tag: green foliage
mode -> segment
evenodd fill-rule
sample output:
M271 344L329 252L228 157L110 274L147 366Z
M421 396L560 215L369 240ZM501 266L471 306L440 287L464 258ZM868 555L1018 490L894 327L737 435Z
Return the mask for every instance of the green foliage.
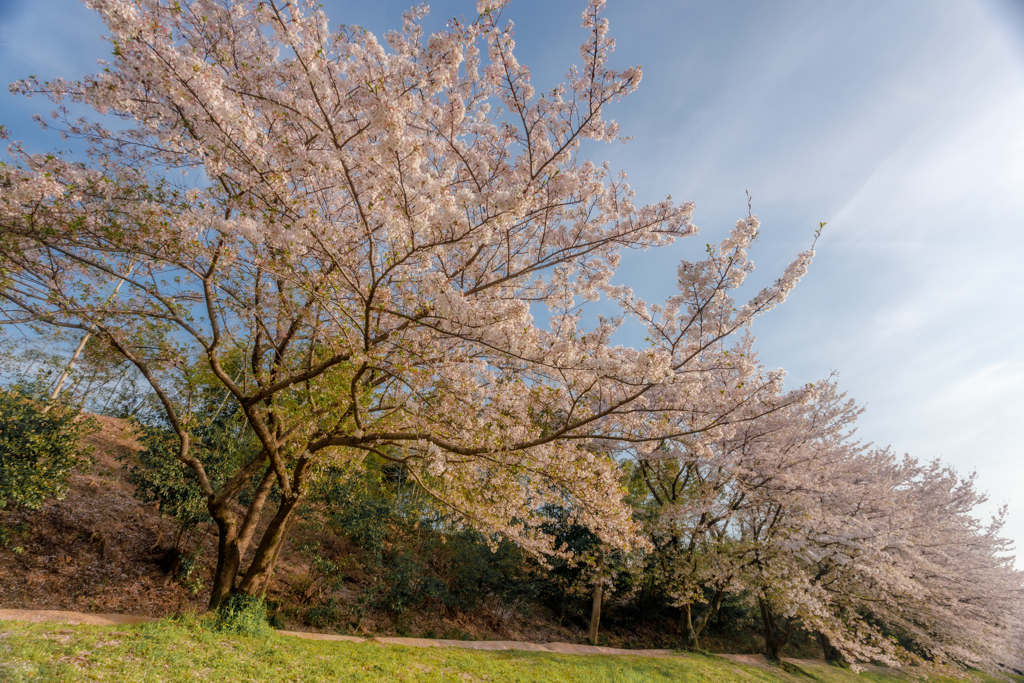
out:
M348 539L357 547L359 562L371 578L362 595L362 602L398 615L431 604L446 610L472 610L486 596L497 596L504 603L518 603L539 596L538 565L511 543L496 538L493 550L486 537L477 531L460 527L455 519L439 510L433 500L423 494L400 466L370 457L359 472L339 469L322 472L311 495L307 510L320 510L327 520L327 528ZM352 574L352 566L323 557L318 547L309 547L314 569L334 585Z
M0 547L8 547L16 534L23 536L28 536L31 532L29 525L24 522L11 525L6 525L0 524Z
M206 502L193 471L177 459L181 440L167 424L137 424L138 438L143 447L136 460L126 464L128 482L134 485L136 498L147 503L159 503L161 509L175 520L183 531L191 531L200 523L212 521L207 510ZM202 391L197 401L196 415L204 415L203 421L191 430L191 454L202 462L215 488L233 475L258 451L258 441L238 412L237 406L222 393L208 387ZM239 494L239 502L246 505L252 492L247 489Z
M398 614L402 614L412 607L420 605L429 600L440 600L444 602L446 598L451 598L442 582L433 573L429 572L425 562L415 555L400 550L389 554L386 559L385 572L377 602L378 606Z
M0 508L19 507L38 510L48 498L61 499L67 493L69 475L76 462L81 438L98 428L94 420L80 419L78 411L56 404L45 414L40 404L17 392L0 389Z
M170 516L184 529L190 529L202 522L211 521L206 509L206 503L193 472L177 459L178 439L174 433L160 427L139 426L137 430L138 439L143 448L137 455L137 462L126 464L128 482L135 486L135 497L145 503L158 503L162 511Z
M437 548L437 552L446 559L446 607L467 610L473 609L482 597L495 594L505 604L516 604L536 600L540 596L543 584L543 571L539 564L511 542L501 539L492 550L483 534L471 529L463 529L447 536L442 548Z
M175 578L188 589L190 594L194 596L204 589L205 583L202 577L198 571L200 569L199 560L199 556L201 553L201 548L197 548L188 555L181 555L181 561L180 568Z
M273 630L268 622L267 613L267 606L263 596L251 596L239 594L231 594L218 610L214 627L215 631L255 637L265 637L273 634Z
M376 562L380 561L385 551L385 540L388 535L389 525L397 522L396 512L391 501L382 496L372 496L366 495L343 501L340 508L332 508L329 514L332 522L340 533L352 539L370 559Z
M308 625L317 628L326 628L337 624L341 619L341 614L337 604L336 600L332 598L327 603L312 607L308 610L304 618L304 622Z
M590 575L585 565L554 558L551 562L551 571L546 572L541 588L541 600L563 620L567 619L581 625L588 623L590 612L590 600L593 590ZM543 511L550 521L544 524L544 531L554 536L556 546L563 547L576 558L594 554L599 548L599 539L584 527L573 523L569 509L550 506Z

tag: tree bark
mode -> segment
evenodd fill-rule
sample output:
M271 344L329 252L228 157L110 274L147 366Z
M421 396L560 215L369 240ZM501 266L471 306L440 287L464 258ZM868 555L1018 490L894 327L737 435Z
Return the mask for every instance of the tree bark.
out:
M684 645L685 649L695 650L699 649L699 637L710 620L720 608L725 596L725 590L719 589L703 614L694 621L693 616L693 603L681 606L681 618L685 642Z
M233 591L241 562L238 539L238 522L237 517L225 504L210 510L218 528L218 556L208 609L215 612Z
M692 616L693 603L688 603L681 606L681 612L680 619L684 642L683 645L684 649L693 650L698 649L698 635L693 625Z
M777 663L781 663L781 652L789 640L795 630L797 620L791 619L787 625L781 626L766 600L759 598L758 602L762 618L764 630L765 649L764 653L767 660Z
M597 561L597 568L596 581L593 596L592 609L589 628L588 639L592 646L598 644L599 626L603 596L604 555L602 551L598 556Z
M278 555L289 530L293 515L301 500L301 496L293 495L289 497L282 497L278 510L265 532L246 573L239 584L237 592L251 596L266 592Z
M217 496L210 496L207 508L219 527L218 560L211 591L209 609L216 611L234 592L250 596L265 593L278 558L294 518L294 514L303 497L302 493L309 469L309 460L303 459L296 464L294 483L291 492L282 496L277 512L262 535L259 546L240 581L242 560L254 536L266 502L275 481L275 469L269 466L263 474L240 526L238 514L231 508L230 490L222 489ZM235 491L241 486L244 478L236 482Z
M825 662L835 666L846 666L846 662L841 652L836 648L832 644L828 637L824 634L819 632L819 641L823 650Z

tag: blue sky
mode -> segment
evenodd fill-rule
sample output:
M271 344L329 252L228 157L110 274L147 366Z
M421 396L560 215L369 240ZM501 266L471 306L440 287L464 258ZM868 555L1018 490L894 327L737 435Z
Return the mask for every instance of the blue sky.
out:
M785 304L756 323L761 359L769 367L785 367L794 386L839 371L841 385L869 409L861 420L860 437L921 458L941 457L962 472L977 470L981 488L1012 507L1006 534L1024 545L1024 345L1024 6L1021 0L910 0L727 2L610 0L607 15L618 43L615 65L643 64L641 90L611 110L632 143L589 147L588 154L627 171L640 200L657 200L667 194L697 203L694 218L703 235L664 250L629 255L618 276L653 301L671 293L677 259L698 256L705 242L718 240L746 210L746 189L762 222L762 239L752 252L759 269L751 285L758 288L775 277L798 250L806 248L819 221L828 221L812 270ZM100 21L75 0L0 1L0 77L7 83L33 73L43 77L83 75L108 54ZM514 0L506 14L516 22L518 58L532 67L537 88L553 86L579 57L583 3L576 0ZM324 1L331 23L359 24L380 35L398 25L407 2ZM27 116L50 110L46 102L0 95L0 121L35 150L51 149L60 142L40 135ZM474 13L473 0L432 2L431 26L440 27L450 15Z

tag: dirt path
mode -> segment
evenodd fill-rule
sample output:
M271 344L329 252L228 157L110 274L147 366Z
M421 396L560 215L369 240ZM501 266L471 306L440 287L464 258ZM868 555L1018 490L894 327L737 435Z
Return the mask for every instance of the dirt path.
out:
M540 644L516 641L470 641L417 638L389 637L362 638L350 636L291 631L278 631L279 634L314 640L329 640L361 643L370 642L382 645L400 645L412 647L451 647L476 650L514 650L571 654L631 655L636 656L672 656L674 651L662 649L634 650L566 643L550 643ZM72 624L111 625L137 624L158 621L154 618L131 615L83 613L47 610L0 609L0 621L57 622Z
M70 624L111 625L137 624L156 621L156 618L131 615L114 614L82 613L64 611L48 610L0 609L0 621L8 620L34 622L58 622Z

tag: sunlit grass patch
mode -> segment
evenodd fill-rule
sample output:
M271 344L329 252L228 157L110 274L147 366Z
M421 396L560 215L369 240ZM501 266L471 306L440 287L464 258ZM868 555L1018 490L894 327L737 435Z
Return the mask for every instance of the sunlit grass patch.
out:
M516 683L584 681L590 683L679 681L697 683L762 683L809 681L807 677L779 670L748 666L712 656L692 655L665 657L570 655L513 651L479 651L448 648L418 648L332 641L314 641L275 635L264 638L218 634L201 621L165 621L135 626L72 626L50 623L0 622L0 681L259 681L366 681L381 682L487 681ZM885 683L908 680L909 676L871 672L860 675L822 665L804 666L811 678L828 683L878 682Z

